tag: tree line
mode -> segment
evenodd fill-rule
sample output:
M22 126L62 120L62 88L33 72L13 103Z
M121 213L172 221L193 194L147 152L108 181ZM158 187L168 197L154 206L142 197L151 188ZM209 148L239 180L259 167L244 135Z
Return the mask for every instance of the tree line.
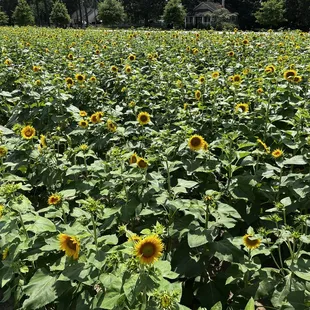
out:
M100 0L0 0L0 25L20 25L27 24L41 26L49 26L53 24L57 26L65 25L70 23L70 17L76 11L77 26L88 26L90 22L87 20L89 10L92 9L98 13L98 19L107 24L115 23L115 21L124 22L128 25L139 26L154 26L160 20L182 27L182 20L186 13L192 12L193 8L199 4L202 0ZM310 0L225 0L225 8L234 13L238 13L238 27L241 29L255 29L261 27L275 28L282 27L294 29L298 28L304 30L309 30L310 26ZM221 3L221 0L208 0Z

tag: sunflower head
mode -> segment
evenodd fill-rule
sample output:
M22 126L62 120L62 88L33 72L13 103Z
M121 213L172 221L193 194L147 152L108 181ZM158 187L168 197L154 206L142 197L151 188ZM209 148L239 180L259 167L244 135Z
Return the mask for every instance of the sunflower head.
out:
M132 154L129 160L129 163L132 164L137 163L137 162L139 158L135 152L134 154Z
M114 65L112 66L111 67L111 71L115 73L118 72L118 67Z
M87 116L87 112L83 110L81 110L80 112L79 110L79 115L82 117L86 117Z
M291 69L286 71L285 71L283 75L284 78L289 81L293 80L295 76L296 77L297 76L297 72L295 70Z
M276 69L274 65L268 65L265 69L265 73L274 73Z
M73 58L73 54L71 53L70 52L67 56L68 59L72 60Z
M69 88L74 85L74 82L72 78L68 77L65 79L67 85Z
M296 83L300 83L302 81L302 77L300 76L296 76L293 78L293 82Z
M201 84L205 83L205 79L206 80L204 76L200 76L199 79L198 79Z
M41 69L41 67L37 66L33 66L32 69L34 72L39 72Z
M161 239L156 235L151 235L145 237L139 241L135 244L134 255L139 259L140 263L145 264L153 264L162 254L163 249L163 245Z
M28 125L29 126L25 126L21 131L21 134L23 138L29 140L33 138L35 136L36 132L36 131L32 126Z
M261 88L259 88L258 87L257 92L259 95L263 93L265 91Z
M94 83L94 82L98 81L97 80L95 76L91 76L89 80Z
M125 73L129 74L130 72L131 74L131 66L127 65L125 67Z
M57 194L53 194L49 196L48 199L48 205L56 205L60 203L62 199L61 195Z
M42 148L46 148L47 146L46 136L42 134L40 136L40 144Z
M4 62L5 65L10 66L12 65L12 60L10 59L6 59Z
M73 257L74 260L78 259L80 248L80 243L79 239L75 236L71 236L66 234L60 234L58 237L60 245L60 250L65 251L65 254L69 257Z
M188 145L190 149L196 151L202 149L203 149L204 146L206 142L205 141L203 137L199 135L194 135L192 136L191 136L188 142Z
M235 75L232 77L232 81L235 83L240 83L241 81L241 76L239 75Z
M283 151L279 149L276 149L270 154L276 159L282 156L283 155Z
M242 42L242 44L247 45L249 44L249 41L246 39L245 38Z
M141 158L139 157L137 161L137 163L138 167L142 169L146 169L148 166L148 165L147 161L143 158Z
M217 71L211 73L213 74L211 75L213 79L215 79L219 78L220 73Z
M117 128L116 124L111 120L109 118L107 121L107 127L110 132L115 132Z
M200 90L196 90L195 93L195 98L196 100L200 100L201 98L201 91Z
M80 83L83 83L85 80L85 75L83 75L79 73L75 75L76 80Z
M235 108L235 112L238 113L241 109L242 113L247 113L249 110L249 105L246 103L240 103L236 105Z
M94 124L100 123L101 122L102 112L97 112L93 113L90 117L90 121Z
M149 113L145 112L140 112L137 117L137 121L141 124L139 125L145 125L149 123L150 121L150 117Z
M129 60L132 61L136 60L136 56L134 54L130 54L128 57Z
M80 120L78 124L79 126L83 128L87 128L88 126L88 121L84 120Z
M253 250L259 247L261 243L261 239L257 238L250 234L247 234L243 236L243 243L247 249L248 248L249 250Z
M232 57L236 54L232 51L230 51L226 54L230 57Z
M0 146L0 158L5 157L6 156L8 151L6 147L4 146Z

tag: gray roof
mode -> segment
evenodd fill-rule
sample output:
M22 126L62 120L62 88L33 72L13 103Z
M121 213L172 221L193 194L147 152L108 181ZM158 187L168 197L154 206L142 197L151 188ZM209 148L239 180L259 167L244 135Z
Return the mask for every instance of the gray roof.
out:
M222 5L220 3L207 1L208 2L202 2L193 9L194 13L209 11L214 12L214 11L222 8Z

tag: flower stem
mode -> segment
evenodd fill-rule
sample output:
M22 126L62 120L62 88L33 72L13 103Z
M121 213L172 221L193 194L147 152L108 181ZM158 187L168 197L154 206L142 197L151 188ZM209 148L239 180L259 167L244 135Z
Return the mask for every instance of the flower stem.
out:
M96 224L93 213L91 213L91 217L93 228L94 237L96 248L97 250L98 248L98 244L97 235Z

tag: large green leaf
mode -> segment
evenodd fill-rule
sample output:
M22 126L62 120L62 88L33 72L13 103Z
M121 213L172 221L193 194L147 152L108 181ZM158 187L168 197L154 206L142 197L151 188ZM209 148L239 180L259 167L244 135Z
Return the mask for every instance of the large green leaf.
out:
M304 157L305 156L299 155L295 155L297 156L294 156L290 158L283 161L283 164L286 165L304 165L308 164L308 163Z
M254 300L252 297L248 302L244 310L255 310L255 305Z
M210 310L222 310L222 304L220 301L216 303Z
M23 305L23 309L38 309L54 301L57 297L55 286L56 281L56 277L49 275L48 271L44 269L39 269L30 280L28 284L24 288L24 292L29 298L24 301Z

